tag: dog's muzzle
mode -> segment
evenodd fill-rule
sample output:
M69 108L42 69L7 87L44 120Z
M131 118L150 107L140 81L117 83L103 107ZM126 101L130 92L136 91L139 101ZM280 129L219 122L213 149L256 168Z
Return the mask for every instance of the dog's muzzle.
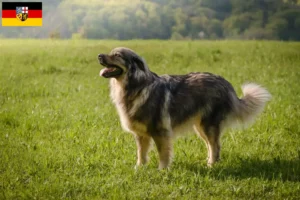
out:
M119 66L112 64L108 63L106 59L106 55L102 54L99 54L98 57L99 63L104 67L100 72L100 76L107 78L117 77L121 75L123 72L123 71Z
M106 64L105 63L105 55L103 54L99 54L98 57L99 63L102 65Z

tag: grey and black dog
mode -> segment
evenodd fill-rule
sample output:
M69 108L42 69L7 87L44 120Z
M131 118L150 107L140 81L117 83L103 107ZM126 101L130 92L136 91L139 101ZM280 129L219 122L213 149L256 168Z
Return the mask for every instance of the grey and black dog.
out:
M211 166L220 159L220 139L222 131L226 128L236 124L245 124L252 121L256 115L260 113L271 96L267 90L257 84L251 83L243 86L243 98L238 98L235 91L230 83L220 76L209 73L191 73L184 75L167 75L159 76L149 70L144 60L133 51L127 48L121 47L113 49L109 54L99 54L98 58L101 65L105 67L100 72L100 76L107 78L111 78L110 85L111 97L117 109L124 130L130 132L135 136L137 147L137 166L145 164L148 159L147 155L149 151L152 139L155 143L159 154L159 169L169 167L172 157L172 138L185 132L187 128L193 128L196 133L205 141L208 151L208 165Z

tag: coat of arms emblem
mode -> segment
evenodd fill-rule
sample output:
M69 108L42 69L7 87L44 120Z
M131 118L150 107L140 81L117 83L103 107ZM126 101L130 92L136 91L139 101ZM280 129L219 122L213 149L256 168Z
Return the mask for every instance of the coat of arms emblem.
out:
M23 21L27 20L28 16L28 7L16 7L16 16L19 20Z

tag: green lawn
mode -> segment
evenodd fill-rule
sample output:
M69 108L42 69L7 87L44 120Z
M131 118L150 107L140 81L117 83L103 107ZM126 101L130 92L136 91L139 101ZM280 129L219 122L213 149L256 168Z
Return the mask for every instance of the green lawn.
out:
M286 42L231 41L183 41L179 42L169 41L122 41L62 40L7 40L1 39L0 45L0 199L226 199L299 199L300 193L300 43ZM174 143L175 157L170 170L161 171L157 169L157 153L154 149L150 154L150 163L136 171L134 167L136 160L136 149L134 139L131 135L122 131L118 117L109 97L108 80L98 76L101 67L97 60L98 53L106 53L116 46L125 46L133 49L146 60L151 70L161 74L182 74L194 71L207 71L221 75L232 83L238 94L242 94L240 87L244 82L255 82L267 87L273 97L254 125L244 130L227 130L222 139L222 161L212 169L206 168L206 146L195 134L180 138Z

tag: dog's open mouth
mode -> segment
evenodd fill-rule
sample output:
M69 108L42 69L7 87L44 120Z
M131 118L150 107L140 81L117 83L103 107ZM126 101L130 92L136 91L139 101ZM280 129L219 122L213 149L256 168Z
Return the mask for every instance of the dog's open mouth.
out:
M123 70L119 67L114 65L109 65L111 66L105 66L105 68L100 71L100 76L102 76L106 78L116 77L122 74Z

